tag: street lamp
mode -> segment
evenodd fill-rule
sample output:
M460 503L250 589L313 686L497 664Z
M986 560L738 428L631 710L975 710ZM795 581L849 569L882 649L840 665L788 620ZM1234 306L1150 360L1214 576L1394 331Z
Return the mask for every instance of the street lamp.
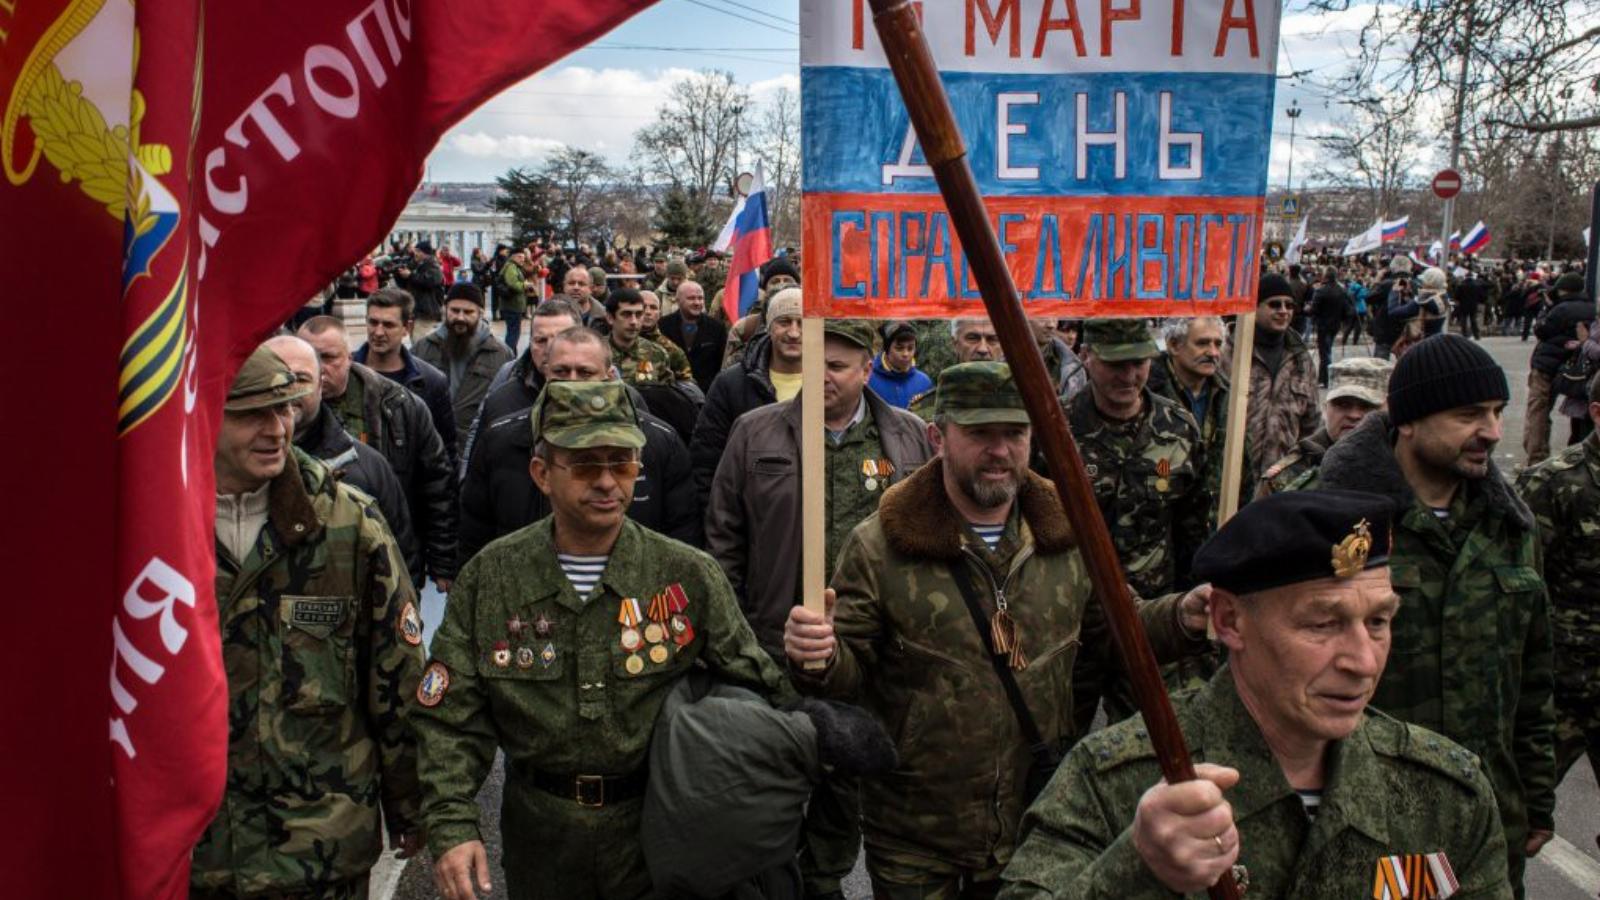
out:
M1292 197L1292 177L1294 145L1297 120L1303 111L1298 105L1298 100L1294 99L1286 111L1291 123L1288 168L1286 190Z

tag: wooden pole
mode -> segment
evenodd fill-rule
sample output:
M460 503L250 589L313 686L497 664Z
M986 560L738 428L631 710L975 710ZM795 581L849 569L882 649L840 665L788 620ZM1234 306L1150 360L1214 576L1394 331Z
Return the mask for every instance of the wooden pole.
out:
M1129 593L1122 568L1050 380L966 158L966 150L920 22L910 0L871 0L876 29L927 160L932 170L1017 383L1056 488L1075 533L1096 594L1105 611L1108 625L1126 668L1163 774L1171 784L1196 778L1190 756L1151 649ZM1215 900L1237 900L1240 895L1231 874L1226 873L1208 893Z
M1253 349L1256 313L1246 313L1238 316L1233 342L1229 398L1224 446L1224 464L1218 518L1218 528L1238 511L1241 484L1243 477L1244 436L1248 413L1249 379Z
M821 613L824 606L823 592L827 585L828 574L825 569L826 517L825 499L824 320L820 317L807 317L802 320L801 463L802 509L802 598L806 608ZM813 661L806 664L807 669L822 669L826 662Z

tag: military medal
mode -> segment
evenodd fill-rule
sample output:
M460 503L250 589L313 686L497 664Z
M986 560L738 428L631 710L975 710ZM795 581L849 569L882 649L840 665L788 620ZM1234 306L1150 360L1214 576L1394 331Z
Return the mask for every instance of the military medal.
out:
M667 632L665 627L671 616L668 599L665 591L657 594L651 599L648 609L648 615L651 622L646 626L644 634L646 641L652 644L659 644L665 639ZM652 650L651 658L655 661L655 655Z
M398 628L400 636L405 643L416 647L422 643L423 633L422 622L414 604L408 601L405 606L398 622Z
M1375 900L1400 900L1407 897L1416 900L1443 900L1459 892L1459 884L1443 851L1432 853L1417 853L1382 857L1377 860L1371 897Z
M547 642L540 654L540 660L543 666L547 669L555 662L557 654L555 649L552 644Z
M665 592L671 616L670 627L675 644L681 649L691 643L695 637L693 625L685 610L689 601L680 583L675 583L667 587Z
M519 615L513 615L513 617L507 620L506 625L508 633L514 638L520 637L528 624L521 619Z
M635 379L639 382L646 382L652 379L653 368L649 360L640 360L637 366Z
M620 604L618 620L623 627L620 635L621 647L631 654L642 646L642 640L638 627L642 617L637 599L633 598L623 598Z
M867 491L874 492L879 489L877 462L874 460L862 460L861 467L862 472L865 477L864 486Z
M534 631L537 636L543 638L549 637L554 632L554 623L542 613L533 624Z
M419 681L416 694L418 702L425 707L433 707L438 705L442 700L449 686L450 678L448 669L441 662L433 661L428 667Z
M1156 470L1157 478L1155 482L1155 487L1158 492L1164 493L1168 491L1170 486L1169 478L1171 470L1170 460L1164 456L1156 463Z
M491 659L494 665L499 668L506 668L511 664L512 658L512 654L508 642L504 641L494 643Z
M625 660L624 667L628 674L633 675L638 675L643 671L644 665L642 657L636 653L632 653Z
M519 669L529 669L534 665L535 659L535 654L531 647L524 646L518 648L515 655L516 663Z
M657 665L665 664L669 658L669 652L665 644L658 643L651 647L649 654L650 661Z

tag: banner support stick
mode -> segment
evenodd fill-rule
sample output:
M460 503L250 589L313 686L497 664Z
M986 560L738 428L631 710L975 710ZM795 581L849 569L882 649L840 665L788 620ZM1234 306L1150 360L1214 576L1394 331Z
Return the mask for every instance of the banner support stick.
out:
M805 608L820 613L824 608L823 592L827 585L828 574L825 570L826 531L825 479L824 344L824 317L808 317L802 319L801 461L802 519L802 597ZM806 669L821 669L826 664L814 661L806 664Z
M1224 466L1219 499L1218 528L1238 511L1242 483L1245 434L1248 413L1249 377L1253 352L1256 314L1252 312L1237 316L1230 374L1230 389L1224 445Z

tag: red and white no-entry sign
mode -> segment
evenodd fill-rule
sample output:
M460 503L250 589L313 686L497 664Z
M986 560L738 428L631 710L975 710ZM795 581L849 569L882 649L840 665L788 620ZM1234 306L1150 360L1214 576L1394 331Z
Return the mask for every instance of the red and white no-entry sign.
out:
M1432 190L1440 199L1449 199L1455 196L1461 191L1462 181L1460 174L1452 169L1444 169L1437 173L1432 180Z

